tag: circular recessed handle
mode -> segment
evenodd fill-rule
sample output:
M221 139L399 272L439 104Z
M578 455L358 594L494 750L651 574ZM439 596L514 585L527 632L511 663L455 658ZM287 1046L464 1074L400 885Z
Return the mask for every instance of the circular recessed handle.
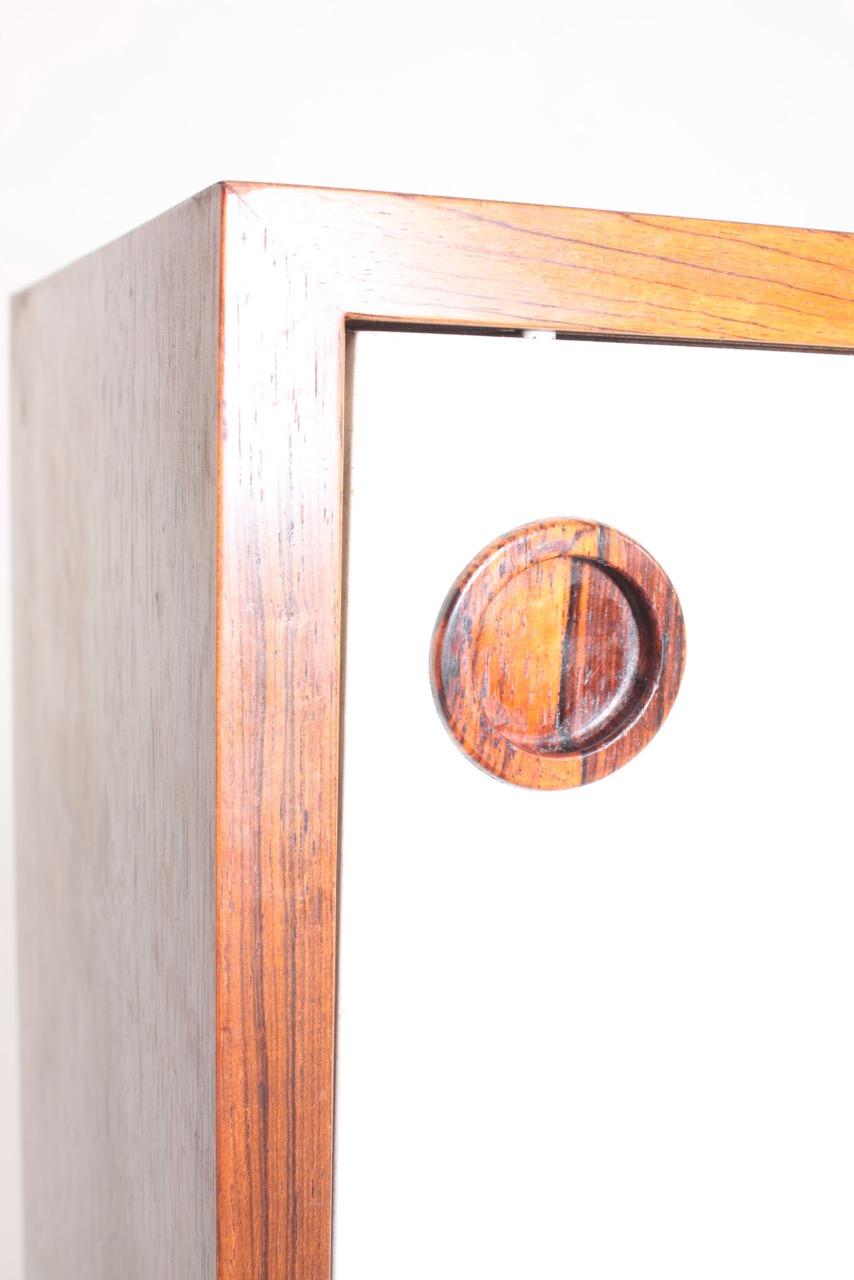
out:
M494 541L472 560L451 588L439 615L432 640L431 673L436 705L460 748L485 770L506 781L538 789L569 788L601 778L626 763L652 739L669 711L680 685L685 653L684 621L675 589L661 567L637 542L609 527L585 521L560 519L528 524Z

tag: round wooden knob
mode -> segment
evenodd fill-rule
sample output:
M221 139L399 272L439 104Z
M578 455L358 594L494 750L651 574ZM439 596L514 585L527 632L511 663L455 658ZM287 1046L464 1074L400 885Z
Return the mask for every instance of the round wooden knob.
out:
M439 615L432 640L431 671L436 705L461 749L489 773L519 785L543 789L569 788L601 778L627 762L654 736L673 704L682 676L685 646L683 615L674 588L657 562L632 539L604 525L568 519L538 522L521 527L490 544L466 568L451 588Z

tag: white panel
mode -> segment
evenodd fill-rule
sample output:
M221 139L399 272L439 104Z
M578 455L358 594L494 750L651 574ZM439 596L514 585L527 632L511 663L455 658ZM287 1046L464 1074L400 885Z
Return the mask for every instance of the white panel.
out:
M850 456L854 363L842 357L597 343L369 333L356 340L346 717L338 1086L335 1280L580 1280L849 1277L854 1269L850 1208L854 1195L854 947L849 735L852 722ZM648 748L616 775L575 792L537 793L502 784L474 768L449 739L432 704L426 663L433 620L453 578L485 543L519 523L555 515L588 517L618 526L647 547L675 581L686 615L689 661L672 716Z

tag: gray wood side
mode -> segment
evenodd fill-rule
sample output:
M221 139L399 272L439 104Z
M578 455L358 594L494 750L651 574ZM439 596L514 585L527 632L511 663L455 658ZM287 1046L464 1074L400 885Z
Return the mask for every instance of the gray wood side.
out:
M16 736L16 823L21 1001L26 1275L29 1280L211 1280L215 1275L214 987L214 647L220 195L215 187L27 292L13 302L13 436Z

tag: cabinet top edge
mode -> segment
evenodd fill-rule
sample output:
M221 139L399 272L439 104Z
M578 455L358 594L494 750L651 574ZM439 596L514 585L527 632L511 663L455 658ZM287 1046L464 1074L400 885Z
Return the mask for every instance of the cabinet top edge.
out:
M251 203L260 195L273 200L281 198L284 207L290 194L302 200L314 194L318 199L363 206L375 201L398 202L402 205L422 204L452 208L488 208L493 212L504 207L508 212L525 209L573 213L590 218L615 219L643 219L660 226L673 228L697 226L746 231L780 231L812 237L837 239L847 244L854 242L854 231L734 219L706 218L697 215L653 213L634 210L622 210L499 199L485 196L461 196L307 184L224 179L218 181L65 264L60 266L11 294L9 301L14 314L29 295L68 270L73 270L93 257L152 227L192 202L220 202L230 196Z
M420 203L429 205L471 207L477 206L504 207L509 210L534 209L607 218L641 218L665 225L681 225L701 224L712 227L781 231L826 237L837 237L845 241L854 240L854 228L847 230L830 227L813 227L790 223L762 222L751 219L705 217L701 214L652 212L648 210L607 208L603 207L503 199L499 197L386 190L379 188L363 188L242 180L224 180L216 186L227 194L250 201L252 197L262 194L275 198L279 194L284 202L290 193L303 199L314 194L320 199L352 200L354 204L362 204L377 200L398 200L404 203Z

